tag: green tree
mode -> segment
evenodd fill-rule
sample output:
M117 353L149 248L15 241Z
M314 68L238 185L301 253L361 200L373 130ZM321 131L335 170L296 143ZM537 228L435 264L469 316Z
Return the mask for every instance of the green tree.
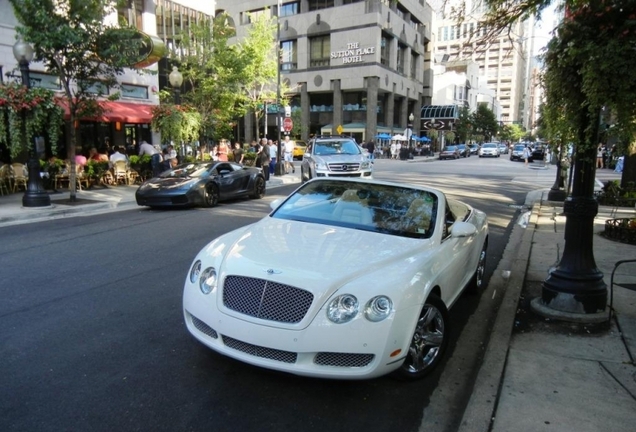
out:
M502 141L506 141L517 142L523 137L525 133L520 125L516 124L507 124L500 128L499 135Z
M470 112L469 108L465 106L462 106L459 111L458 120L455 124L454 129L460 142L464 142L467 143L470 138L472 128Z
M70 137L67 155L71 165L70 182L70 201L76 201L75 151L77 139L76 124L80 118L98 116L103 111L97 100L107 88L118 86L116 76L123 73L125 67L131 65L138 56L142 41L135 29L110 26L105 24L105 17L114 11L115 4L109 0L10 0L19 24L16 29L23 39L34 46L34 60L43 62L46 71L59 77L70 118Z
M181 35L183 56L178 57L173 53L174 60L180 63L179 69L183 76L189 90L182 98L201 115L201 138L210 137L215 139L228 138L232 131L231 124L236 117L244 115L246 102L245 93L241 90L245 79L244 72L246 58L240 55L239 46L229 44L229 39L235 35L235 29L231 27L226 14L220 14L212 21L190 26L188 34Z
M237 45L240 57L244 66L241 76L244 84L243 88L246 99L245 107L255 114L255 136L258 137L258 126L260 118L264 115L265 106L277 100L277 71L279 55L275 36L276 28L276 19L270 17L265 14L261 14L252 21L246 38Z
M486 105L478 105L476 111L471 114L470 122L473 127L473 131L477 131L484 136L487 141L489 141L497 134L499 127L496 117L493 111L489 109Z

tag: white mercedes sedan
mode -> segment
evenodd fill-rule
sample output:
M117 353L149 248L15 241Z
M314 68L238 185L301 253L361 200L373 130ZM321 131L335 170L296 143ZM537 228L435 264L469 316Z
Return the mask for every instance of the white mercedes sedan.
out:
M339 379L366 379L392 373L405 380L419 379L430 373L441 360L449 341L449 310L465 289L479 290L483 284L488 242L488 222L484 213L462 202L448 198L439 190L411 185L360 179L321 178L307 182L286 198L272 203L272 212L260 221L233 231L213 240L197 254L186 278L183 297L184 318L189 332L203 344L222 354L253 365L299 375Z

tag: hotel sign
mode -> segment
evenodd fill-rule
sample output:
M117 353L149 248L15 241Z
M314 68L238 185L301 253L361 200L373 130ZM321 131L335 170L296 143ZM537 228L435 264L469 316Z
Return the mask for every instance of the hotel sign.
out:
M359 46L359 42L352 42L347 44L347 46L345 50L331 52L331 56L330 56L332 60L342 58L343 64L347 64L354 63L364 62L364 56L371 55L375 54L375 47L371 46L362 48Z

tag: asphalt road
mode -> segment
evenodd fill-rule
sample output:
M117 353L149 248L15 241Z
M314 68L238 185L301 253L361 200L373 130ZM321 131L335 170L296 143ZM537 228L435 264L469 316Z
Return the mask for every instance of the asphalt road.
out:
M387 377L369 381L331 381L303 378L255 368L223 357L205 348L187 334L182 318L181 301L183 282L195 253L215 236L258 219L268 212L268 202L293 190L291 185L271 191L267 198L259 201L241 200L210 209L159 211L143 209L0 228L0 274L0 431L202 431L361 430L382 431L453 430L461 415L498 303L488 288L479 296L463 296L451 312L453 338L445 364L433 375L416 383L402 383ZM475 158L419 164L384 160L376 161L376 178L429 183L488 212L491 228L487 278L495 268L527 192L550 183L549 175L538 181L536 173L504 159L486 160Z

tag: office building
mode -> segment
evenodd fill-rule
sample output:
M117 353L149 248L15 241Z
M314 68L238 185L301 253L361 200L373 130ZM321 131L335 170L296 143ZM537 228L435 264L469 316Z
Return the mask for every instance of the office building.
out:
M236 26L237 40L245 36L252 16L264 13L279 17L282 78L293 91L291 102L292 109L301 111L302 138L307 140L311 134L340 133L353 135L360 141L372 139L378 133L403 133L409 123L409 114L414 113L413 130L419 131L421 106L431 103L433 76L430 65L430 49L432 8L422 0L391 1L387 0L317 0L283 1L280 5L271 0L228 1L220 0L217 11L226 11ZM257 129L253 123L253 115L246 115L243 123L246 141L253 139ZM269 116L268 135L275 137L277 130L277 116Z
M477 64L479 68L478 72L480 85L485 86L493 91L500 106L499 118L502 124L522 123L526 102L524 102L526 84L527 68L524 40L524 30L526 26L520 22L515 25L511 34L502 35L493 41L485 42L481 39L488 33L482 22L486 6L480 0L471 2L467 0L467 10L466 19L460 25L449 15L442 11L436 12L434 52L434 56L447 56L449 62L462 61L471 61Z

